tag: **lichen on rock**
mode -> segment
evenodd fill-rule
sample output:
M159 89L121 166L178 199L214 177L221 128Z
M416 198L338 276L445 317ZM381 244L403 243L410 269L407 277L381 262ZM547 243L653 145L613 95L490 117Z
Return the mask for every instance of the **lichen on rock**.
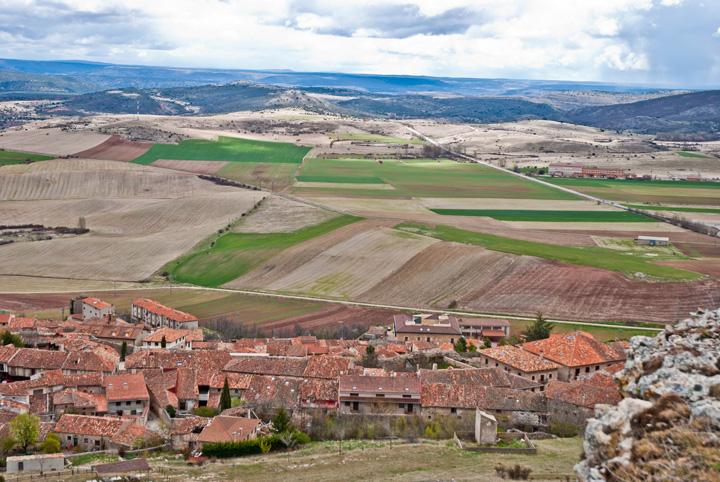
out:
M720 480L720 310L698 312L690 318L668 327L655 337L636 337L632 339L624 369L617 376L625 398L616 406L600 405L596 407L595 417L589 420L586 428L583 459L575 468L581 480L590 482L675 480L685 482L697 480L709 481Z

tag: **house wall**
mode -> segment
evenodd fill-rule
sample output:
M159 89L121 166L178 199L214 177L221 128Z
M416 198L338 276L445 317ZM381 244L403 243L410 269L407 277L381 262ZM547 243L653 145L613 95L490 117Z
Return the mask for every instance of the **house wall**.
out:
M114 308L110 307L105 309L99 309L89 304L83 303L82 310L83 321L95 318L105 318L109 315L114 314Z
M407 399L409 400L387 398L382 400L370 398L350 397L341 397L339 405L339 412L343 414L383 415L419 415L421 411L419 400Z
M549 399L547 400L548 412L548 418L550 423L556 422L566 424L576 425L581 430L586 426L587 419L594 416L594 410L592 409L572 404L563 401Z
M598 371L600 371L609 366L617 363L616 361L611 363L606 363L587 365L572 367L561 367L559 375L561 381L573 381L587 377Z
M108 448L109 442L109 438L98 436L77 434L65 433L57 433L61 440L62 447L66 448L79 447L84 450L88 451L101 450Z
M42 472L47 472L60 471L64 469L64 457L59 457L54 454L50 456L44 455L37 455L33 458L19 457L7 457L6 462L6 473Z
M149 401L137 400L131 400L129 401L118 401L108 402L108 414L123 416L138 415L142 415Z
M421 341L440 344L443 343L455 343L462 336L459 334L447 335L443 334L421 333L396 333L396 339L401 342L408 341Z
M524 377L542 384L545 384L552 380L556 380L560 379L560 371L556 369L536 372L526 372L510 366L499 361L484 355L483 356L481 351L478 357L481 363L480 367L498 367L503 369L508 373Z

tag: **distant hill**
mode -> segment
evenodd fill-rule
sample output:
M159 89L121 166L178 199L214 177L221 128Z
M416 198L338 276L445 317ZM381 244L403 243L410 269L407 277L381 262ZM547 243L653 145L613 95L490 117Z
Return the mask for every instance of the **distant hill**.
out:
M669 96L631 103L582 108L567 113L564 119L570 122L615 130L630 130L642 133L661 134L665 138L689 139L694 137L707 138L720 138L720 89Z

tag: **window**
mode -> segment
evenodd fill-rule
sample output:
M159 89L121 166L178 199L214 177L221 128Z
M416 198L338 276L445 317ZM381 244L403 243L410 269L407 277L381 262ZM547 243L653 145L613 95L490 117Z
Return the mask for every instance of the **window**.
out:
M486 357L485 362L486 365L489 364L489 359L487 358Z
M404 339L404 341L409 341L409 337L405 336Z
M552 374L549 374L548 377L550 379L552 379Z
M347 401L345 401L344 404L347 408L348 407L351 405L351 402Z
M98 446L99 448L100 444L100 440L95 440L95 446Z
M399 403L398 405L400 409L404 409L405 408L405 404L403 403Z
M457 408L453 407L451 407L450 412L452 414L456 414L457 412Z
M585 368L585 372L588 373L590 372L590 368L589 366Z
M540 381L543 382L545 381L545 376L546 375L542 374L540 376Z
M535 381L535 375L534 375L531 377L532 381Z
M577 368L575 371L575 375L576 377L579 376L580 372L580 368Z
M409 394L403 394L402 397L405 398L411 398L411 395Z
M449 342L454 344L454 338L451 338L450 340L451 341Z
M432 341L431 340L431 337L427 337L426 340L428 342Z
M600 370L600 366L598 365L596 365L595 368L596 371L599 371Z
M381 393L380 394L376 394L375 396L380 398L384 398L385 396L385 394Z
M130 406L131 404L131 402L130 401L126 401L126 406Z
M84 438L84 443L88 443L88 438Z
M356 397L360 395L357 393L350 393L350 396L353 396Z
M19 463L18 461L18 471L23 471L24 469L24 462L20 461Z
M359 402L353 402L352 409L354 411L358 411L359 409Z

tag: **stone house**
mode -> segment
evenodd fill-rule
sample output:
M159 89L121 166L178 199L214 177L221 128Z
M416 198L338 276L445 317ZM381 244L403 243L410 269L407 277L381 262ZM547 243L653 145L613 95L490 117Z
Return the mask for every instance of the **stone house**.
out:
M260 419L220 415L213 418L208 425L205 426L197 437L197 441L201 446L208 443L229 442L236 442L248 440L256 438L260 432L261 423Z
M112 375L105 378L104 383L108 407L108 413L120 416L136 416L145 419L149 410L150 399L145 380L143 374L123 373L124 374Z
M557 381L560 367L559 365L542 357L517 347L509 345L479 350L477 358L480 366L493 367L497 367L502 369L507 372L523 377L543 385L554 379Z
M348 414L401 415L419 414L421 406L421 382L415 374L399 374L395 376L374 376L348 375L340 377L338 390L339 398L339 409L341 413Z
M55 453L51 454L40 454L16 456L8 456L6 459L6 472L10 474L18 474L30 472L36 472L45 474L64 470L65 456L61 453Z
M166 327L184 329L194 329L198 328L198 319L196 316L171 308L149 299L138 298L134 300L131 306L131 318L133 322L139 323L143 323L154 328Z
M449 343L454 344L462 335L457 317L443 314L419 314L409 315L401 314L393 316L393 334L395 339L402 342L422 341L436 344Z

